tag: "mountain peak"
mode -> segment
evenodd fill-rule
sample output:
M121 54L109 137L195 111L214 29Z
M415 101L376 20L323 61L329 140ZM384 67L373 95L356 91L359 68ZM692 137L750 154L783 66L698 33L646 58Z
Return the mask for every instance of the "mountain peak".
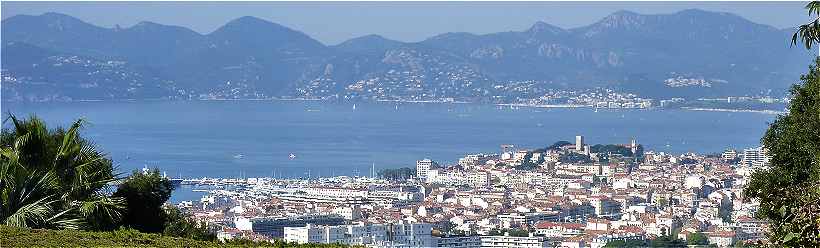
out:
M642 14L639 14L639 13L627 10L619 10L609 15L612 16L621 16L619 17L626 16L638 16Z
M149 30L161 29L167 27L169 27L168 26L161 24L148 21L140 21L140 22L126 29L131 30L142 30L140 31Z
M744 18L740 16L731 13L725 12L716 12L699 9L694 8L692 9L688 9L682 10L674 14L678 16L692 18L730 18L738 21L740 20L749 21Z
M40 15L18 15L10 17L2 21L4 32L10 27L11 29L20 28L24 33L26 29L37 30L48 32L73 32L96 31L104 30L101 28L85 22L75 17L60 13L54 12L47 12Z
M645 24L646 20L648 16L644 15L634 12L626 10L619 10L605 17L600 21L590 26L594 27L595 33L604 29L634 29Z
M244 16L232 20L227 23L212 33L213 34L239 32L247 33L260 32L268 32L272 31L277 32L298 32L276 23L263 19L257 17L249 16Z
M532 25L526 32L536 34L546 33L553 34L557 34L565 32L565 30L561 28L547 23L542 21L538 21Z
M277 24L264 19L252 16L243 16L230 21L225 25L272 25L270 24L279 25Z
M270 21L255 17L249 16L245 16L232 20L213 32L207 35L214 41L219 44L238 47L247 54L252 54L259 51L280 51L292 54L304 54L316 52L323 52L326 48L324 45L305 34L301 32Z
M379 41L390 40L378 34L372 34L359 37L358 37L351 40L364 40L375 41Z
M185 27L169 25L162 24L149 21L142 21L132 26L118 31L125 31L136 32L136 34L141 35L148 33L155 33L159 35L169 35L169 37L176 37L174 38L184 37L188 39L194 39L202 34L198 33Z
M343 42L335 46L338 49L342 51L353 52L360 52L372 49L378 51L376 52L381 52L401 46L403 43L399 41L388 39L380 35L372 34L351 39Z
M56 12L46 12L40 15L40 16L45 18L54 19L71 20L75 20L79 21L79 19L75 18L75 17L60 13Z
M75 17L60 13L54 12L47 12L37 16L31 15L19 15L8 18L8 20L17 19L33 20L38 21L47 25L63 24L64 25L86 25L91 26L91 25Z
M713 12L695 8L691 8L689 9L685 9L678 12L675 14L684 15L699 15L718 14L726 14L728 13L718 12Z
M141 21L134 26L166 26L161 24L149 21Z
M607 16L603 19L604 22L608 22L628 20L633 20L638 19L644 15L631 11L625 10L619 10Z

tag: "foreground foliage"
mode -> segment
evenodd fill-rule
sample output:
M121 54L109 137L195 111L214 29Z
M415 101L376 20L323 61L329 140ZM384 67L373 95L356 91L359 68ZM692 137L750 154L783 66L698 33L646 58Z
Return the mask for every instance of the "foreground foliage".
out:
M123 198L129 207L123 218L122 226L133 228L143 232L157 233L163 231L168 220L167 214L163 208L163 204L169 200L173 190L173 185L168 179L163 177L157 169L145 172L133 171L131 175L122 182L113 196Z
M185 214L175 207L172 207L165 210L166 211L167 221L164 226L163 235L169 236L186 238L204 241L213 241L217 239L215 233L210 230L205 222L200 222L196 221L189 215Z
M328 244L306 244L302 245L277 241L272 243L246 240L238 240L225 243L217 241L202 241L185 238L170 237L157 234L142 233L132 229L125 229L103 232L92 232L73 230L48 230L19 228L6 226L0 226L0 247L249 247L313 247L322 248L349 247L344 245Z
M608 242L604 247L634 248L653 247L662 247L666 248L673 247L687 247L686 242L680 239L675 238L668 236L662 236L655 239L647 240L636 240L632 239L628 240L613 240Z
M125 205L121 198L111 197L106 192L108 184L116 179L111 161L90 142L79 136L79 131L83 124L83 120L76 120L67 131L60 128L50 130L41 119L34 117L22 121L12 115L7 119L13 124L14 130L3 130L0 139L0 203L0 224L19 227L42 228L56 228L101 230L112 229L121 218Z
M771 124L762 140L763 144L771 156L771 166L753 174L750 182L745 191L746 197L760 201L760 207L757 213L758 217L770 220L769 241L776 246L801 247L820 247L820 67L820 58L816 58L814 65L810 66L808 73L801 77L801 83L792 86L791 91L792 99L788 107L788 113L780 116ZM802 43L809 49L815 42L820 42L820 25L816 22L801 26L791 41L795 44ZM810 15L820 14L820 3L813 2L806 6Z

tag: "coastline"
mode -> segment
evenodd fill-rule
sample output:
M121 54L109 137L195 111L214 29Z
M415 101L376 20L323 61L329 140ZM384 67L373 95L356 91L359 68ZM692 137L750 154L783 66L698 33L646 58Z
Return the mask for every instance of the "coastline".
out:
M545 108L594 108L590 105L570 104L514 104L516 103L510 104L503 103L499 104L494 104L498 106L520 107ZM630 108L625 108L628 109Z
M736 109L714 108L706 108L686 107L682 107L680 108L684 110L697 111L720 112L724 112L747 113L753 113L770 114L774 115L781 114L785 114L786 112L787 111L767 110L760 110L740 109Z
M340 102L348 102L355 103L359 102L366 103L420 103L443 104L487 104L502 107L519 107L548 109L552 108L561 109L585 109L616 110L672 110L676 109L690 111L723 112L748 113L755 113L775 115L787 113L782 110L762 110L742 109L720 108L685 107L673 108L652 107L646 108L596 108L592 105L576 104L537 104L515 103L487 103L463 101L435 100L372 100L356 101L344 100ZM1 101L4 103L17 104L24 103L40 103L75 102L80 103L89 102L135 102L144 101L149 102L166 101L171 102L183 101L221 102L260 102L267 101L274 102L278 101L289 102L297 102L301 101L308 102L319 102L328 101L325 99L301 98L256 98L254 99L83 99L64 101L45 101L39 102L17 101Z

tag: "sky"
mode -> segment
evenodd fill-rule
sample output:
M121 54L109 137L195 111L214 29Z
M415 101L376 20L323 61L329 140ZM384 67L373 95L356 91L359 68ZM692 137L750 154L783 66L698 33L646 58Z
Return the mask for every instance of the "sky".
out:
M2 19L21 14L37 15L47 12L57 12L70 15L99 26L108 27L129 27L141 21L149 21L169 25L183 26L204 34L212 32L230 20L243 16L255 16L301 31L328 45L335 45L348 39L371 34L377 34L392 39L409 42L420 41L435 35L448 32L469 32L479 34L528 29L534 22L541 21L564 28L571 28L589 25L618 10L628 10L643 14L667 14L690 8L733 13L755 22L780 28L793 27L810 20L804 8L805 2L11 2L5 1L0 4Z

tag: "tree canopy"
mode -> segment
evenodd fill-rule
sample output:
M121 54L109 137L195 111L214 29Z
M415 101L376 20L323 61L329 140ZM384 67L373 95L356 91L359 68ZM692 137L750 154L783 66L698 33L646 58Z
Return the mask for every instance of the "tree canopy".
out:
M761 201L757 216L770 221L769 241L779 246L800 247L820 247L820 67L820 58L817 58L806 74L801 76L801 82L792 86L790 90L792 98L786 114L781 115L772 123L762 139L763 145L771 157L770 166L757 171L753 175L744 193L747 198ZM820 24L816 21L799 27L792 40L793 44L800 42L809 50L815 42L820 42ZM811 2L806 7L811 15L820 15L820 2Z
M390 180L405 180L410 178L416 174L416 168L403 167L401 168L390 168L382 170L378 172L378 176Z
M113 195L124 199L130 207L124 217L123 221L123 225L136 229L143 232L162 232L165 228L165 224L167 220L167 215L163 206L169 199L173 190L173 184L166 178L162 177L159 171L156 169L144 172L134 171L131 176L124 181Z
M631 239L627 240L613 240L608 242L604 247L611 248L638 248L647 247L646 241L644 240L636 240Z
M696 233L691 233L686 236L686 240L689 246L690 245L708 245L709 243L708 237L704 234L700 232L694 232Z
M578 153L570 152L566 152L568 153L564 153L559 156L558 160L563 163L590 163L592 162L591 158L587 155Z

